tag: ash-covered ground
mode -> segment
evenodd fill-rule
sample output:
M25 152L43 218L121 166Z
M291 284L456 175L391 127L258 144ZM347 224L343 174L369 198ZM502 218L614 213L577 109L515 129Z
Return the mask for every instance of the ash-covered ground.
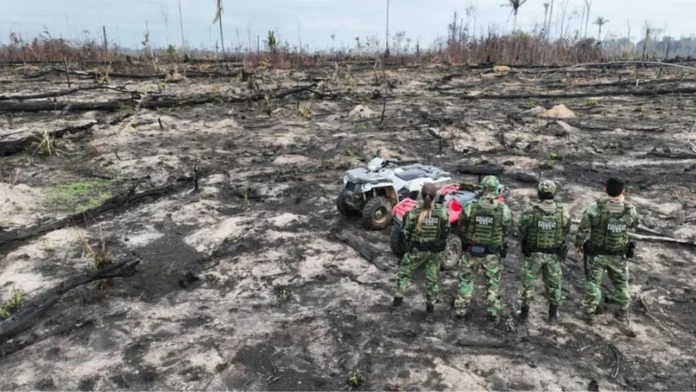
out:
M135 254L142 259L135 277L112 280L107 287L90 284L69 292L35 326L0 345L0 390L163 390L344 390L585 390L593 380L601 390L692 390L696 388L695 283L694 247L658 242L642 242L630 266L633 338L614 322L611 303L605 304L597 326L590 328L575 316L584 292L583 262L572 254L564 264L562 320L556 327L546 324L546 303L541 282L528 326L515 325L522 259L516 237L509 238L512 251L505 260L502 287L504 319L498 331L485 331L484 287L479 280L471 325L462 328L453 322L450 304L457 284L454 271L443 273L435 323L425 323L423 273L414 276L401 315L389 313L398 261L388 248L389 229L369 232L336 211L335 203L345 169L361 166L374 156L431 163L453 172L457 181L477 178L457 172L459 167L502 166L501 181L511 189L507 199L517 219L524 205L536 196L534 178L551 178L562 184L558 198L570 206L575 220L602 191L602 182L614 174L628 180L628 199L637 205L644 226L669 237L693 240L696 235L696 158L691 154L696 138L696 96L692 94L620 95L638 89L680 89L696 84L685 70L645 68L490 71L439 66L361 70L338 64L337 68L296 71L257 71L253 83L236 78L194 78L166 84L166 94L219 94L217 102L154 110L72 111L4 114L0 119L3 138L14 132L53 130L96 121L90 130L70 133L56 140L57 154L41 155L38 146L0 158L0 225L5 229L69 215L97 205L141 179L139 192L200 172L199 193L189 188L128 204L75 225L0 247L0 298L7 299L13 290L22 290L26 302L62 281L93 268L84 244L108 251L116 262ZM19 70L5 69L0 77L4 94L28 94L66 89L65 78L23 79ZM390 271L383 271L328 234L331 227L346 228L381 249ZM226 98L314 83L312 90L282 98L230 103ZM91 90L53 99L58 102L110 100L120 93L110 90ZM469 99L472 94L572 94L578 97L487 99ZM154 81L113 80L130 91L159 91ZM563 104L576 116L556 118L542 110ZM91 86L95 80L72 78L73 86ZM385 95L385 117L380 125Z

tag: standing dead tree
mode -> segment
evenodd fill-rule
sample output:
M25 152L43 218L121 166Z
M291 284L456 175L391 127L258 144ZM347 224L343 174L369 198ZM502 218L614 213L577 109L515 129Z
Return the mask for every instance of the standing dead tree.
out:
M223 58L225 58L225 52L224 37L222 23L222 15L223 11L222 0L216 0L216 14L213 23L218 22L219 24L221 42L222 54Z
M514 16L513 32L516 30L517 26L517 18L518 12L521 6L526 3L527 0L508 0L508 3L501 5L501 7L511 7L512 9L512 13Z
M597 41L600 42L601 42L601 37L602 27L610 21L606 19L605 18L600 16L595 20L594 24L598 25L598 37Z

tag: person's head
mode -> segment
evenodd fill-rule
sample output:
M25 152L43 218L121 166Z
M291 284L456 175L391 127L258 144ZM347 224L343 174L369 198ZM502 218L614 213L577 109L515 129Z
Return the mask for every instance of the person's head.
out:
M500 188L500 182L496 176L485 176L482 180L480 185L485 194L496 194Z
M436 185L432 183L427 183L422 186L421 191L421 196L423 199L425 208L430 208L435 198L436 198L438 189Z
M557 185L554 181L550 180L544 180L539 183L538 188L538 198L541 200L553 200L557 191Z
M617 197L621 196L624 192L624 188L625 184L621 179L614 177L610 177L607 181L605 185L605 191L609 197Z

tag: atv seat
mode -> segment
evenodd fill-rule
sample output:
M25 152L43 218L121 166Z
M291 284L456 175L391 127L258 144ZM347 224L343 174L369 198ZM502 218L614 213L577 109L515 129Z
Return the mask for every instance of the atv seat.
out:
M419 168L410 168L400 172L395 172L395 175L399 178L405 181L411 181L420 178L431 177L431 173Z

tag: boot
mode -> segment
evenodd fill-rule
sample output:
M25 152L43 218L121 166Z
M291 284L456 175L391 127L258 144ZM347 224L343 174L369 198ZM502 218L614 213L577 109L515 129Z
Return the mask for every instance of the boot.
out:
M393 302L393 303L390 308L392 312L398 312L403 302L403 297L394 297Z
M427 304L426 307L426 313L425 320L430 323L434 322L434 304Z
M519 318L520 323L522 324L526 324L528 320L529 314L529 306L527 305L523 305L520 311Z
M553 305L553 304L549 306L548 320L549 324L554 325L558 324L558 305Z
M628 312L625 310L618 310L617 312L616 310L615 316L616 320L622 323L627 323L628 321Z
M489 314L487 318L488 321L486 325L486 329L492 330L497 328L500 322L500 317L498 316Z

